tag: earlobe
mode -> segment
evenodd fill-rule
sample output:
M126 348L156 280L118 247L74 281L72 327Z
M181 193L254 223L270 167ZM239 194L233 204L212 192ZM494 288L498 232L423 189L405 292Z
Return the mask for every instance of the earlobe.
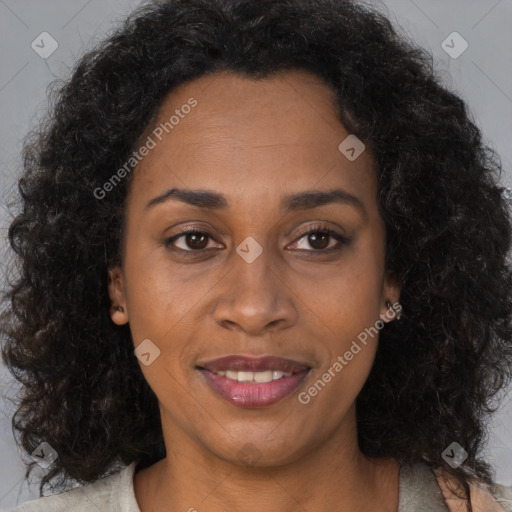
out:
M118 266L108 270L109 277L108 282L108 291L111 303L110 315L113 322L118 325L125 325L128 321L128 316L123 285L123 279L122 272Z
M381 320L387 323L394 320L400 320L402 313L402 306L399 301L401 288L396 277L393 273L389 272L388 271L383 292L383 304L380 316Z
M402 305L397 301L393 302L388 298L386 301L386 308L387 308L385 313L381 313L380 318L385 322L389 322L395 319L400 320L402 312Z

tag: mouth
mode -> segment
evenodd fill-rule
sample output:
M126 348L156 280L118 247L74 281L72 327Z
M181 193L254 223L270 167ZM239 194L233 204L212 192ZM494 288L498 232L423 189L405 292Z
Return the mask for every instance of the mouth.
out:
M200 364L196 368L203 376L211 389L217 394L235 406L246 408L266 407L278 402L293 393L302 383L310 372L311 366L295 360L271 356L255 358L244 356L233 355L217 359Z

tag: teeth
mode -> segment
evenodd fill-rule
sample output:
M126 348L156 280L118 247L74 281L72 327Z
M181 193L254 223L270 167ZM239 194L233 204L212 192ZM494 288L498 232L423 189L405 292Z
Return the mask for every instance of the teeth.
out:
M253 380L258 383L264 383L269 382L273 380L273 372L269 370L268 371L264 371L256 372L253 373Z
M267 383L273 380L277 380L284 377L288 377L292 375L292 373L285 372L279 371L274 371L270 370L254 372L246 371L235 371L228 370L222 371L215 372L217 375L224 376L232 380L236 380L239 382Z
M250 382L254 380L254 372L240 371L239 370L237 380L240 382Z

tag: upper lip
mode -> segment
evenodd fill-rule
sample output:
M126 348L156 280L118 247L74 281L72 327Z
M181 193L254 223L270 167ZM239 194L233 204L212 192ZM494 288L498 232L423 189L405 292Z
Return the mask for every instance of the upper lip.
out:
M230 370L235 371L252 371L254 372L266 370L280 371L288 373L297 373L309 369L308 365L295 360L273 356L255 357L239 355L232 355L211 360L198 365L198 367L214 372Z

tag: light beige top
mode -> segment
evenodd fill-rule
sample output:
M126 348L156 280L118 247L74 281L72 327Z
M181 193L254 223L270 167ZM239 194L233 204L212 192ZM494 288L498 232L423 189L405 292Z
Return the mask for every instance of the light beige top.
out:
M136 501L133 482L136 462L134 462L115 474L96 481L64 492L56 495L48 496L30 501L16 507L13 512L141 512ZM464 510L457 500L444 500L441 484L427 465L423 463L418 463L412 466L404 466L400 467L399 486L399 505L398 512L457 512ZM476 512L512 512L512 487L495 484L492 495L471 488L473 505ZM191 508L199 507L199 504L191 504Z

